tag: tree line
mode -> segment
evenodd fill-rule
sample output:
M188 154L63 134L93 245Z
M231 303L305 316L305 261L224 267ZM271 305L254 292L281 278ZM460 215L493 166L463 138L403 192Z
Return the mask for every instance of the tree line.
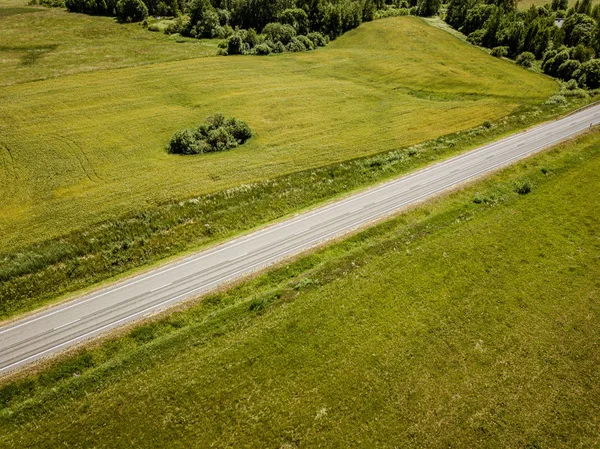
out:
M266 26L287 26L285 33L296 34L292 37L306 36L312 43L312 47L319 46L321 39L314 36L309 38L309 33L319 33L326 39L334 39L349 30L355 28L363 22L379 17L394 15L415 14L426 16L437 14L440 6L440 0L188 0L65 0L65 6L69 11L97 15L117 16L121 21L130 22L141 21L149 15L160 16L179 17L168 31L199 38L229 38L238 30L244 30L262 35ZM299 42L310 47L309 42L302 37L294 41L293 45L300 46ZM285 38L281 42L286 47L293 39Z
M596 59L600 52L600 5L592 6L591 0L578 0L573 7L568 7L568 0L553 0L550 4L542 6L532 6L524 11L518 10L516 0L450 0L445 19L448 24L468 36L468 41L474 44L492 49L492 56L513 58L521 65L528 67L538 60L544 73L567 81L574 80L581 87L596 88L600 87L600 60Z

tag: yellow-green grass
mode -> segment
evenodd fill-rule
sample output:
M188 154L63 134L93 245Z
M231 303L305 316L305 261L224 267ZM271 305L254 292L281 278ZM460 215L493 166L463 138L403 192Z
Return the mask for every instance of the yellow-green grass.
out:
M439 199L402 216L233 289L209 297L191 309L141 327L117 339L0 389L0 445L4 447L175 447L296 448L300 447L537 448L598 447L599 439L600 394L598 337L600 330L600 176L600 135L595 133L530 160L444 199ZM532 192L519 196L516 187L528 181Z
M521 9L526 9L532 6L543 6L549 4L551 4L551 0L522 0L518 2L518 8ZM569 0L569 6L574 6L576 2L576 0ZM594 5L598 3L597 0L593 0L592 3Z
M16 7L0 7L0 20L3 18L15 15L25 14L32 13L38 13L42 11L40 8L32 7L14 6Z
M518 8L521 9L527 9L531 7L532 6L543 6L551 3L551 0L523 0L518 2Z
M120 24L113 18L70 13L61 9L38 7L7 6L3 3L0 7L0 86L56 77L69 74L159 62L202 57L216 54L218 40L199 40L177 37L170 37L162 33L151 33L138 24Z
M28 5L28 1L26 0L0 0L0 7L21 7L26 6Z
M381 20L362 25L326 47L313 52L267 57L214 57L69 76L41 82L8 86L0 89L0 154L2 158L0 177L0 251L5 251L154 204L235 186L309 168L398 148L477 125L506 115L520 106L542 102L556 87L555 81L492 57L417 19L404 17ZM224 153L190 157L168 155L163 148L174 131L201 123L206 116L219 111L249 122L256 136L243 146Z

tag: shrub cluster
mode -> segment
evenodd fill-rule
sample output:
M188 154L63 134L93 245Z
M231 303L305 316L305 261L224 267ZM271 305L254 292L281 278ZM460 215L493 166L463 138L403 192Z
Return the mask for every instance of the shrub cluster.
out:
M534 61L535 61L535 56L532 52L525 51L520 54L516 59L517 64L528 68L532 66Z
M185 129L174 133L166 148L168 153L173 154L181 154L186 155L225 151L242 144L252 137L252 132L248 124L240 120L233 118L227 118L222 114L219 113L212 116L207 117L206 123L200 125L194 129Z
M492 56L500 58L505 57L508 55L508 47L504 46L497 46L492 49L491 54Z
M593 89L600 87L600 59L592 59L592 53L581 45L577 45L579 46L570 48L563 46L555 50L548 50L544 55L542 62L542 70L547 74L567 81L574 80L580 85Z
M375 19L381 19L383 18L394 17L412 15L416 15L417 11L416 7L410 8L408 7L408 3L405 4L407 5L399 8L393 7L377 10L375 14Z
M294 52L309 51L325 45L329 42L328 36L324 36L318 32L311 32L306 35L298 35L292 26L279 23L271 23L266 25L261 34L257 34L253 29L247 30L239 30L220 44L221 49L219 54L224 55L244 54L267 55L273 53Z

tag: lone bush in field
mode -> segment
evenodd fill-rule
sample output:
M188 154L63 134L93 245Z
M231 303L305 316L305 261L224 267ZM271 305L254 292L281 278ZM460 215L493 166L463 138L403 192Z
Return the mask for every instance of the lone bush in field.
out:
M207 117L206 122L200 125L195 129L186 129L175 132L168 144L166 148L168 153L173 154L181 154L186 155L225 151L242 144L252 137L252 132L248 124L235 118L227 118L221 113Z

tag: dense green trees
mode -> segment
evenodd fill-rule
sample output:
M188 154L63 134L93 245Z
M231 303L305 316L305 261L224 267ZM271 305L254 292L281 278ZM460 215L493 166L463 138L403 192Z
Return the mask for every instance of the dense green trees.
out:
M221 54L254 54L263 55L288 51L293 52L310 50L323 45L366 20L370 20L374 17L376 6L375 0L283 0L265 3L260 0L193 0L188 7L189 20L180 32L184 35L198 38L207 37L228 38L221 47ZM435 4L440 0L426 0ZM429 12L434 7L428 4Z
M450 0L446 16L447 23L467 35L471 43L491 48L494 56L515 58L517 63L525 67L531 67L536 59L541 59L541 69L547 74L591 88L600 87L600 60L592 59L600 53L600 7L592 8L591 0L578 0L574 7L569 9L567 0L553 0L551 4L543 7L532 7L525 11L518 11L513 0ZM564 18L564 23L557 22L557 18Z
M290 25L285 25L275 22L266 25L261 34L256 33L253 29L247 30L242 29L235 32L225 41L221 42L221 54L226 55L246 54L267 55L272 53L297 52L312 50L318 47L326 45L330 39L318 32L312 32L307 35L298 35L295 29Z
M142 20L148 16L148 8L142 0L119 0L116 6L116 14L120 21L125 22L136 22Z
M291 27L298 36L307 36L314 31L333 39L367 21L386 15L386 10L392 15L407 12L409 7L412 13L428 16L437 14L442 0L139 0L144 3L149 15L186 16L183 25L172 30L195 38L224 38L232 36L235 30L263 30L267 25L275 23ZM66 0L66 6L71 11L102 15L117 15L117 0ZM122 19L138 20L142 8L135 2L129 2L127 8L122 4L121 13L128 8L137 14L124 15ZM286 45L293 44L290 37L279 41ZM378 16L378 11L385 13ZM306 40L298 38L306 44ZM293 40L295 45L299 40Z
M295 28L290 25L273 22L275 23L270 23L265 26L262 31L266 38L274 42L281 41L285 45L289 43L297 34Z
M68 10L72 12L84 13L92 15L115 15L117 0L65 0L65 5Z
M426 17L433 16L437 14L440 8L441 4L441 0L418 0L417 7L417 15Z
M297 8L289 8L282 11L279 15L278 19L281 24L288 25L292 27L298 34L303 35L308 33L310 24L309 22L307 13L303 9Z
M229 24L231 17L230 12L224 9L214 8L209 0L192 0L188 6L189 18L179 32L187 36L198 38L224 38L229 36L234 32Z
M148 14L155 15L176 15L185 9L186 5L185 0L144 0L123 2L118 9L118 0L65 0L65 5L68 10L72 12L84 13L92 15L97 15L116 16L123 21L139 21L144 19Z
M590 88L600 88L600 59L592 59L582 64L578 70L572 76L577 79L580 85L584 85Z

